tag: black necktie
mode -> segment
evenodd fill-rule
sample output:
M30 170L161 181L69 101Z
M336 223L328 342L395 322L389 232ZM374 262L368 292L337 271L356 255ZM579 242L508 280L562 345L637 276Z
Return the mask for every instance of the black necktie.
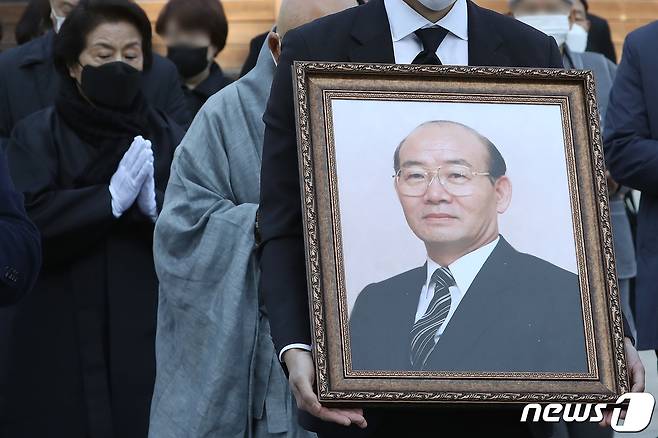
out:
M441 27L434 27L430 28L426 28L415 31L415 33L422 42L424 50L420 52L412 62L412 64L442 65L441 61L436 54L438 48L448 33L448 30Z
M413 326L411 332L411 362L414 369L419 370L423 369L426 362L435 346L434 338L438 330L447 318L450 309L451 301L451 296L449 288L457 284L448 268L439 267L433 274L430 281L430 286L434 284L434 295L425 313Z

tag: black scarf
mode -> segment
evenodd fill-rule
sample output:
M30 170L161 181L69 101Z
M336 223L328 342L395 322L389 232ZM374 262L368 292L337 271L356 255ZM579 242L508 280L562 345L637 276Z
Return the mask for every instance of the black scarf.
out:
M82 96L74 80L69 77L60 79L60 90L55 102L56 112L81 140L95 150L92 154L93 158L87 167L83 170L75 181L77 187L99 184L107 184L117 168L120 161L132 142L134 137L140 135L146 138L151 137L147 115L148 105L141 92L137 97L131 107L122 111L118 111L93 105Z

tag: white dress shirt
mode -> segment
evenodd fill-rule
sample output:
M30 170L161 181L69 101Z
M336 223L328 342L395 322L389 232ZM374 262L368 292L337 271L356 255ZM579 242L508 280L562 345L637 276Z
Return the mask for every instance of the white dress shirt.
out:
M457 0L447 15L434 24L414 10L402 0L384 0L385 6L389 20L395 59L396 64L410 64L423 49L422 41L413 33L419 29L440 26L450 31L438 48L436 54L444 65L468 65L468 16L466 0Z
M422 43L414 33L418 29L440 26L449 31L445 38L438 48L436 54L444 65L468 65L468 17L466 0L457 0L447 15L437 22L433 23L422 16L409 6L402 0L384 0L385 7L389 22L396 64L410 64L417 55L424 49ZM296 348L311 351L311 345L298 343L285 346L278 355L281 361L284 353L289 349Z
M463 256L448 266L449 269L455 280L456 286L450 287L451 301L450 310L443 324L439 327L435 336L435 343L437 342L475 278L480 271L500 240L500 236L490 243L481 247L470 253ZM427 264L426 282L422 287L415 317L415 323L425 314L434 296L434 283L431 283L432 274L441 266L428 257Z

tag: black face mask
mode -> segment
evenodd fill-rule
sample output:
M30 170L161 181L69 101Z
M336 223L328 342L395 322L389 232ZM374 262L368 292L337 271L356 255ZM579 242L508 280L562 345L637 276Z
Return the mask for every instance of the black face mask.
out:
M124 62L118 61L101 65L97 67L89 65L84 66L82 71L80 87L85 96L95 104L112 109L127 109L132 105L141 89L142 84L141 80L142 76L142 72Z
M187 79L195 76L201 73L208 66L209 62L207 59L208 47L170 46L168 49L168 53L167 57L175 64L181 76Z

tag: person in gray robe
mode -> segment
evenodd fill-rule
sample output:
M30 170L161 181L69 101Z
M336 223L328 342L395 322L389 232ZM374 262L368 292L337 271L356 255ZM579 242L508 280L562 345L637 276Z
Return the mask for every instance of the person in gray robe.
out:
M232 437L255 436L255 420L265 420L267 432L273 434L289 432L294 423L290 396L285 377L277 364L267 322L259 308L257 264L253 255L255 215L258 207L260 151L263 138L262 115L275 65L268 48L264 45L255 69L241 81L212 97L196 118L176 153L163 209L155 228L154 253L160 288L156 349L157 376L151 410L150 437Z
M154 252L156 269L160 283L156 347L157 374L151 409L149 438L216 438L269 437L310 438L315 435L298 426L293 398L273 346L267 317L258 295L259 275L255 250L255 223L260 191L260 168L264 129L262 118L267 102L283 35L288 30L322 16L344 9L345 0L284 0L277 21L278 33L271 32L261 50L256 66L249 74L212 96L201 109L176 152L163 208L155 227Z

